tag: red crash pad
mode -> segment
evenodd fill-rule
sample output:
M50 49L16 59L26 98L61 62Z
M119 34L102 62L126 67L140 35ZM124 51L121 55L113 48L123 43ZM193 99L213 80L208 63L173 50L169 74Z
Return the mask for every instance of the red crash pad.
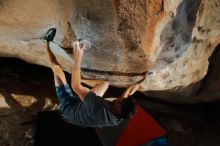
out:
M155 120L138 105L137 106L137 113L134 118L130 119L130 120L124 130L124 131L119 139L117 144L115 145L118 146L139 146L154 139L154 138L163 137L167 135L167 133Z

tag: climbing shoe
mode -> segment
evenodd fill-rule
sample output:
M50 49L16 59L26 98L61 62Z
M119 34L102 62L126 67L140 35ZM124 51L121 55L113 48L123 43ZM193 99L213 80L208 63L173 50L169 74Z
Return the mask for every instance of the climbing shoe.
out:
M53 41L54 38L56 33L56 28L50 28L46 33L44 37L44 41L45 40L48 42Z

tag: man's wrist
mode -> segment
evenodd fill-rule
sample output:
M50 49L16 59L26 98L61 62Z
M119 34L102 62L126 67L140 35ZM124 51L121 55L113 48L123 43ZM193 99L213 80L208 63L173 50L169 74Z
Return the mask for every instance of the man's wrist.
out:
M74 59L75 64L81 65L81 59Z
M80 68L81 66L81 60L80 62L76 61L74 61L74 65L72 65L76 68Z

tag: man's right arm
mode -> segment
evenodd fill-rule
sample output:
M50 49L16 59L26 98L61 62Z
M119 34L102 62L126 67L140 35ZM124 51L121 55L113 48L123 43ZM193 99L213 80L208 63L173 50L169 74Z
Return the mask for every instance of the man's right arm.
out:
M140 85L141 84L137 83L133 85L132 85L126 89L122 95L123 98L127 98L127 97L132 95L136 92Z
M146 78L148 72L146 72L143 74L143 78L142 79L138 81L134 84L127 88L122 95L122 97L127 98L127 97L132 95L137 91L140 86L141 83L144 82L144 81Z

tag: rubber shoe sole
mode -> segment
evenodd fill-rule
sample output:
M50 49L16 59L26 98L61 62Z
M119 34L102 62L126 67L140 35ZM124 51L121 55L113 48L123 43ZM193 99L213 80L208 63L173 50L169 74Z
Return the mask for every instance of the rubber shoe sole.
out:
M56 28L50 28L46 33L44 37L44 41L45 40L48 42L53 41L54 38L56 33Z

